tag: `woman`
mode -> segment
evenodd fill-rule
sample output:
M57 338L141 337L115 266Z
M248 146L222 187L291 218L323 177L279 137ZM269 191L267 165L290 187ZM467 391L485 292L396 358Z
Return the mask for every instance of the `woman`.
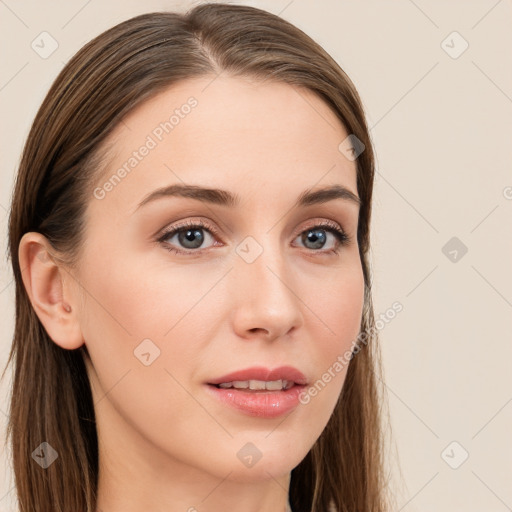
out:
M16 284L16 324L10 358L14 367L13 391L8 428L20 511L226 511L386 511L379 396L375 371L379 369L368 257L374 158L361 102L350 79L321 47L293 25L261 9L223 4L203 4L186 13L148 13L120 23L85 45L60 72L38 112L25 145L15 186L9 225L10 252Z

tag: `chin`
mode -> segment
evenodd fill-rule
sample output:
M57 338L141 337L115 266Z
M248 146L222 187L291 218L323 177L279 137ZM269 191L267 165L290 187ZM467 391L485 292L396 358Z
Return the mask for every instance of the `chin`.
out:
M308 450L305 446L302 451L295 441L294 446L290 446L290 437L287 443L278 443L270 444L268 439L258 439L255 437L253 443L246 438L240 443L236 442L235 460L230 465L225 474L231 471L229 478L235 481L244 482L253 482L257 480L263 481L274 478L279 478L289 474L303 459L307 454ZM276 431L269 436L277 435ZM263 435L268 436L268 432Z
M288 475L298 464L293 461L280 458L280 460L270 460L264 461L262 457L253 467L244 467L243 464L235 465L231 468L231 473L228 478L233 481L239 482L252 483L259 481L267 481L271 479L277 479Z

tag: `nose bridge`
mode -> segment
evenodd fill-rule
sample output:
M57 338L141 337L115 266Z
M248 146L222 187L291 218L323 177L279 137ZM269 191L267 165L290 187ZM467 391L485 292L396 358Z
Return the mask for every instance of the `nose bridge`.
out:
M237 330L246 332L258 329L263 329L273 338L284 335L291 329L298 326L302 323L301 302L294 291L295 285L292 279L287 255L283 252L278 240L274 240L268 235L261 243L252 236L247 236L236 249L235 266L233 274L233 281L236 288L233 294L234 299L235 325Z

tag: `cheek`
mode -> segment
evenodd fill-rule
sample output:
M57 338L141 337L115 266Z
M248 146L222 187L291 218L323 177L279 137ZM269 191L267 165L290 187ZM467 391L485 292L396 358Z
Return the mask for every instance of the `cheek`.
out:
M126 350L127 342L133 348L144 339L164 340L170 337L179 324L194 321L192 311L211 286L210 279L203 278L192 271L183 271L176 265L165 268L148 265L144 258L131 259L119 256L118 258L102 259L101 264L88 264L83 266L89 270L80 277L84 284L87 303L84 309L84 320L89 330L91 343L97 338L98 330L102 331L101 338L113 343L117 340L124 339L123 346Z
M187 385L200 363L201 358L212 337L210 331L219 321L222 307L217 294L209 292L214 284L223 276L224 270L206 276L193 270L182 271L175 265L162 271L162 265L151 267L143 257L137 260L115 256L108 261L106 254L101 265L86 264L82 267L89 270L80 277L86 291L86 298L82 314L82 331L100 386L100 392L105 393L122 378L124 382L118 386L134 398L137 394L147 393L146 398L141 398L144 408L158 412L162 406L160 402L151 398L153 391L164 391L176 402L187 396L180 384ZM133 414L141 414L137 409L141 404L130 399L125 405L133 408Z
M338 279L325 280L326 286L322 288L321 292L313 295L309 295L308 305L313 313L308 316L311 327L306 327L309 339L314 340L307 355L309 361L314 361L314 365L317 370L314 382L305 391L302 402L311 412L311 425L326 424L335 406L344 383L351 355L360 330L364 303L364 279L361 266L354 264L349 272L340 272Z
M333 290L332 295L333 299L326 307L328 318L338 339L337 348L338 352L337 357L342 349L344 351L352 347L360 331L364 300L364 284L362 272L355 272L343 280L337 292Z
M364 279L361 265L355 262L351 265L337 272L333 272L330 276L323 279L322 284L314 294L309 293L307 302L316 317L312 316L312 323L317 331L322 333L321 339L323 344L322 349L318 351L324 363L333 361L339 355L341 350L345 351L355 340L360 330L364 301Z
M205 432L195 437L191 425L210 425L208 416L190 395L192 374L210 337L201 331L201 326L214 324L218 306L207 293L216 279L199 279L197 273L169 271L165 281L162 272L153 272L146 266L138 269L126 261L115 265L106 263L95 271L81 277L87 289L82 328L93 368L90 374L97 414L104 430L121 432L124 424L130 425L142 438L150 441L149 446L158 446L182 459L189 457L194 444L199 447ZM109 441L115 443L117 435L109 435ZM180 421L176 421L178 410Z

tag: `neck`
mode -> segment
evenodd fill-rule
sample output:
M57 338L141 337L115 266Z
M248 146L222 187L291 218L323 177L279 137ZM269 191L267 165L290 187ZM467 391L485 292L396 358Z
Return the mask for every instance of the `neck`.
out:
M142 438L136 439L117 431L117 437L106 429L102 429L100 419L99 432L99 468L96 512L139 512L146 509L155 512L223 512L227 510L242 510L246 512L291 512L288 502L288 496L291 474L273 475L263 466L256 465L241 477L240 462L236 457L233 466L226 471L216 472L215 466L208 472L203 466L193 465L172 457ZM133 447L129 452L125 446Z

